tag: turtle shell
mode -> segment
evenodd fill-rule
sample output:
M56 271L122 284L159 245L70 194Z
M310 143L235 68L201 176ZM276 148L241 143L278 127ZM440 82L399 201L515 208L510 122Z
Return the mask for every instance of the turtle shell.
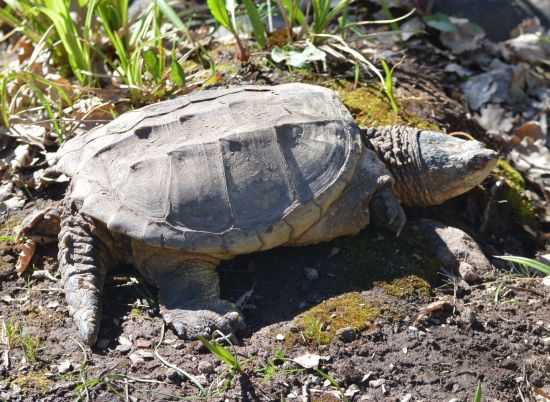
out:
M151 105L125 113L108 124L66 142L58 152L58 169L72 177L71 197L83 202L81 212L105 223L108 228L154 246L184 249L190 252L217 254L237 254L272 248L296 238L317 221L323 213L341 194L359 162L362 151L360 132L349 113L332 90L306 84L286 84L272 87L252 86L204 91Z

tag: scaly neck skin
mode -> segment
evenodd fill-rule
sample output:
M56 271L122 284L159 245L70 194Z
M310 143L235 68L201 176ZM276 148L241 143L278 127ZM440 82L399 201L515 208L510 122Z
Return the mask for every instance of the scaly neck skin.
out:
M442 133L401 126L362 128L368 147L376 153L390 171L396 181L393 188L396 195L403 204L419 206L436 205L464 193L479 184L487 177L497 161L497 154L479 142L462 140Z
M427 176L421 173L426 172L420 153L418 139L420 130L411 127L397 126L389 126L385 127L370 127L362 130L366 137L368 147L375 152L388 168L395 180L393 187L395 194L402 203L409 205L432 205L438 203L434 198L430 189L430 185L426 181Z

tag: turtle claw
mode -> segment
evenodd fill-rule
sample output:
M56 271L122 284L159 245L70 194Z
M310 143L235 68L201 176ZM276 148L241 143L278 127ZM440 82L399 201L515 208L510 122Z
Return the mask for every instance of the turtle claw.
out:
M181 339L192 340L197 339L201 336L208 338L217 330L227 335L241 330L245 328L244 320L242 316L235 308L233 304L227 301L219 300L212 309L203 309L199 308L195 309L183 308L162 308L161 313L166 322L177 334Z
M84 345L91 346L95 344L97 340L100 326L100 318L97 309L91 308L84 308L77 311L73 314L73 318L79 330L80 336Z

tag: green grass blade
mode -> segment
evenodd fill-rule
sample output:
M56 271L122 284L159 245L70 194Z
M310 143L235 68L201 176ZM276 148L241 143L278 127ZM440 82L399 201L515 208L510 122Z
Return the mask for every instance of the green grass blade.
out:
M539 271L546 275L550 275L550 266L536 260L530 258L515 256L497 256L495 257L501 259L520 264Z
M236 357L227 350L224 346L217 343L208 341L205 337L199 336L199 339L204 346L212 353L231 367L237 372L241 372L242 368Z
M252 0L244 0L244 3L247 13L252 25L256 41L261 49L265 49L267 46L267 41L265 28L263 22L260 17L260 15L256 6Z
M85 83L89 78L81 72L83 71L91 71L89 52L88 48L81 45L76 27L70 16L58 7L52 6L52 9L39 6L38 10L48 17L52 22L67 54L67 58L74 74L81 84Z
M476 391L474 399L474 402L482 402L482 384L480 380L478 380Z
M321 376L327 380L334 386L335 386L340 393L344 401L347 402L349 401L347 397L345 395L343 391L339 385L336 381L336 380L326 373L318 369L315 370L321 375Z
M393 82L392 78L393 74L393 69L390 69L387 63L384 59L381 59L381 63L383 67L385 74L385 83L384 87L387 95L389 99L393 110L397 113L399 113L399 108L393 93Z
M180 29L186 29L186 26L171 6L164 0L157 0L157 5L158 7L167 19L175 26Z
M0 86L0 96L1 108L0 113L1 111L2 120L5 126L6 127L10 127L10 120L8 110L8 99L7 86L8 76L7 72L4 72L1 79Z
M186 83L186 78L185 73L183 69L179 63L176 56L176 46L174 41L172 49L172 58L171 69L170 73L172 82L179 87L184 87Z
M219 23L223 26L228 30L232 32L234 31L233 27L231 23L230 17L226 7L226 0L208 0L207 3L208 6L212 15L216 20Z

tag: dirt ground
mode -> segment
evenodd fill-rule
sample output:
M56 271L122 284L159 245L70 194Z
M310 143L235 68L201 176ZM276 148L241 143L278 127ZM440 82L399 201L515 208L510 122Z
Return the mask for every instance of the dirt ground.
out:
M82 347L58 282L56 244L38 248L29 274L19 278L14 269L18 251L14 241L0 241L0 315L3 319L0 374L0 401L155 401L205 399L215 401L472 401L479 385L485 401L550 401L550 283L539 276L522 274L517 268L493 257L502 254L531 255L544 247L540 235L546 222L527 223L514 205L503 201L506 194L493 191L500 176L497 171L479 188L437 207L407 209L409 224L399 238L370 226L359 235L311 247L285 248L239 257L221 266L222 297L235 301L248 292L250 296L243 309L248 327L225 347L235 354L237 363L233 368L197 341L185 342L166 329L156 307L156 290L145 283L132 267L120 267L107 278L100 338L93 348ZM403 115L450 132L465 131L496 149L504 150L501 143L485 135L485 131L466 114L457 76L442 70L449 59L418 42L404 46L405 61L395 73ZM476 240L494 266L471 285L442 271L430 242L413 228L415 220L428 217L465 231ZM224 75L221 84L257 83L268 84L295 81L319 82L303 72L269 72L252 64L235 75ZM57 203L63 196L65 185L59 184L35 194L35 203L28 203L21 212L4 215L0 236L13 235L22 218L37 208ZM353 109L350 70L335 68L322 82L340 91L356 118L363 112ZM221 52L218 58L232 60L233 54Z

